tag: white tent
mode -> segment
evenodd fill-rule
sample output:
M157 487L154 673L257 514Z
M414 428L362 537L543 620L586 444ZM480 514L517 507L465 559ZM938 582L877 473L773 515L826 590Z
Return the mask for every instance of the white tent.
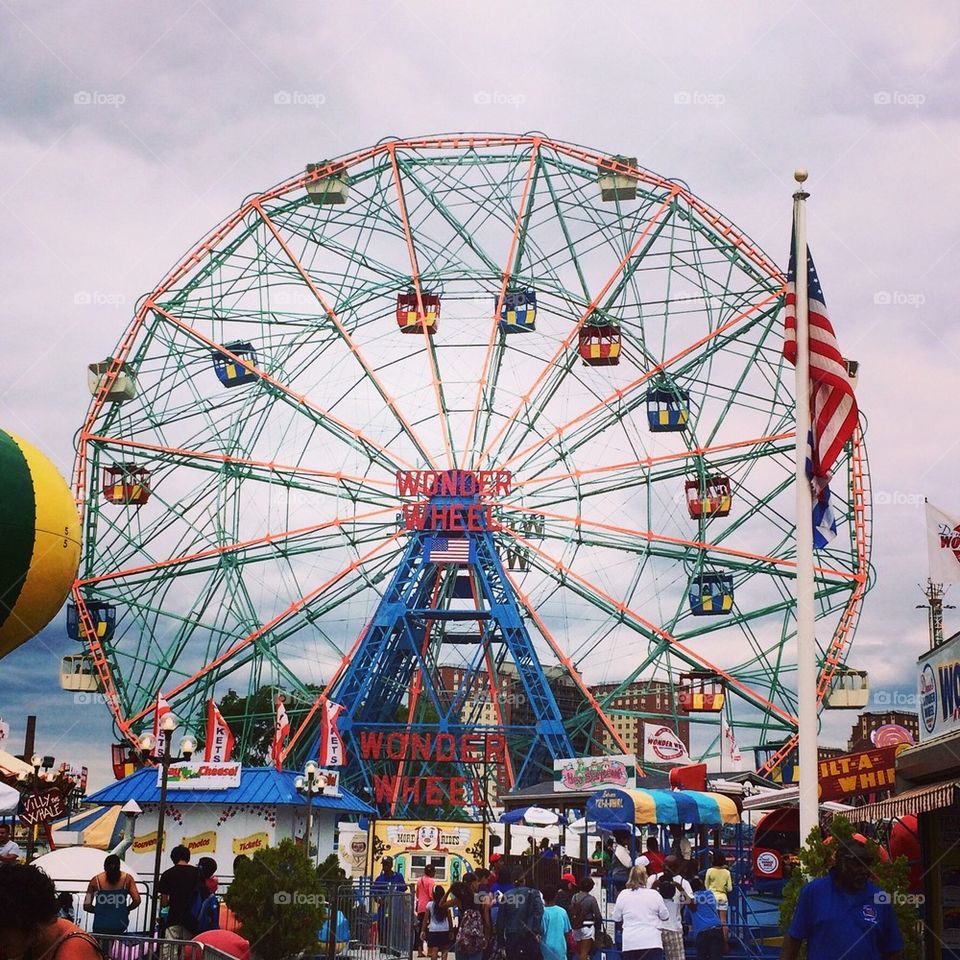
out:
M78 915L82 900L90 880L102 871L106 853L100 849L84 847L63 847L34 859L33 864L43 870L54 882L58 893L66 892L74 895L74 908ZM148 924L149 899L147 887L137 872L121 860L121 871L131 875L137 885L142 901L140 909L130 915L130 932L144 931Z
M0 773L9 777L13 777L23 774L33 774L33 769L30 765L4 750L0 749Z
M16 812L20 798L19 792L14 788L0 782L0 816L4 816L12 814Z

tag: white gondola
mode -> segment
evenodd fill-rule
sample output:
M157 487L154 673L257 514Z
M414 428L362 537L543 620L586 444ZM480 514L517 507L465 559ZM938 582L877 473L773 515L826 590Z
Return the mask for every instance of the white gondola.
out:
M600 188L602 201L609 202L624 200L632 200L636 199L637 177L623 172L611 170L601 165L598 169L598 181ZM609 159L622 167L637 168L637 158L615 155Z
M869 684L867 671L841 668L834 673L830 686L824 697L823 704L826 709L862 709L866 707L869 701Z
M96 692L98 688L98 681L91 657L83 654L65 656L61 659L60 670L60 683L61 689L71 692Z
M326 176L311 180L306 183L306 189L310 202L317 204L345 204L349 194L350 178L344 169ZM329 166L328 161L322 161L318 163L308 163L306 167L306 174L312 174Z
M107 390L106 398L109 402L122 403L135 398L137 394L137 379L132 367L122 362L113 381ZM92 396L97 396L101 388L107 380L108 372L114 363L113 359L108 357L104 361L88 364L88 387Z

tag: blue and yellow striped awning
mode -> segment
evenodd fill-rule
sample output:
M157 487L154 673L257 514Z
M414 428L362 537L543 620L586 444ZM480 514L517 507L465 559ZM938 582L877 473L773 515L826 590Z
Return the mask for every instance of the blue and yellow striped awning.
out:
M110 850L118 844L123 836L124 822L119 805L102 805L93 808L79 811L70 817L64 816L51 822L51 831L68 831L82 833L82 846L105 850Z
M607 789L594 794L586 803L585 817L588 822L594 822L603 829L614 829L632 825L663 824L685 824L715 826L740 823L740 814L736 802L730 797L721 794L686 790L646 789Z

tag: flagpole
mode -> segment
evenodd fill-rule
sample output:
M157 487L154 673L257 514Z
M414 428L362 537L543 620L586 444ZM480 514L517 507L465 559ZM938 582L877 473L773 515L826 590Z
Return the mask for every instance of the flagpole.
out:
M801 843L805 843L810 832L819 822L817 733L818 725L816 694L817 679L814 604L813 506L812 489L806 472L807 444L811 424L810 411L808 261L805 214L805 202L809 195L802 187L808 175L806 170L798 169L793 176L799 187L793 195L796 265L795 285L796 301L796 446L796 596L798 687L798 707L799 815Z

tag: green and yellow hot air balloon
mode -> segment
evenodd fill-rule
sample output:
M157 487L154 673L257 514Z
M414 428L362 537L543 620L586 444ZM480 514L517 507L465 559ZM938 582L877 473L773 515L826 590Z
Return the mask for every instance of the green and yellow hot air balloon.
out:
M79 517L69 488L50 460L32 445L0 429L0 588L0 659L41 630L60 609L75 577L80 557L80 528Z

